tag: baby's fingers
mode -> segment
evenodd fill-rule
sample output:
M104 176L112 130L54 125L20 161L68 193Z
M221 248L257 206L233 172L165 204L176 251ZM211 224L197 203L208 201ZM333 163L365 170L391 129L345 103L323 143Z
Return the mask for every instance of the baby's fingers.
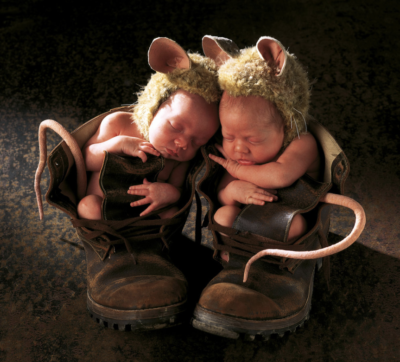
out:
M265 204L265 201L259 199L251 196L247 198L247 204L261 205L259 206L261 206Z
M151 154L155 156L160 156L160 152L153 148L153 147L146 145L142 146L141 145L141 150L147 153Z
M209 156L211 159L225 168L226 168L228 163L227 160L224 159L220 157L210 154L209 155Z
M157 206L155 203L151 203L140 215L140 216L144 216L148 214L154 210L156 210Z
M255 192L251 197L258 200L262 201L271 202L279 200L277 199L279 198L275 195L266 194Z
M148 197L143 198L145 199L138 200L134 202L131 202L130 205L132 207L140 206L151 203L153 201Z
M142 195L147 196L149 193L148 186L146 185L139 185L135 186L131 186L128 190L127 193L133 195Z
M144 164L147 160L147 156L146 153L141 150L138 150L136 154L142 161Z

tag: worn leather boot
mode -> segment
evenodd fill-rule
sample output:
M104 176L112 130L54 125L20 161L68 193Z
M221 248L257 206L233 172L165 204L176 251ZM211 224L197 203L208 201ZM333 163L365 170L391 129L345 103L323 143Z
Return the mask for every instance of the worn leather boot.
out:
M319 183L306 175L287 188L278 190L278 202L270 203L263 206L245 205L231 228L219 226L213 219L213 215L218 207L216 191L220 177L225 170L207 157L209 153L217 153L211 146L204 153L207 167L204 178L198 183L199 190L209 203L208 227L212 231L214 239L214 258L221 263L224 268L205 288L196 307L192 321L194 327L206 332L230 338L244 337L249 340L260 339L266 340L273 334L283 335L287 331L293 331L308 319L311 307L314 275L316 265L321 266L322 260L297 260L268 256L256 261L252 265L247 281L243 282L245 266L249 259L262 249L275 249L301 251L317 250L327 245L327 235L329 231L329 205L319 202L320 198L328 192L343 194L344 183L349 171L348 160L331 135L318 123L310 121L309 129L318 141L321 151L325 156L324 172ZM309 228L306 234L291 245L288 241L288 232L292 219L299 212L306 218ZM221 251L229 252L229 261L223 260L220 256ZM326 273L329 268L325 265Z
M203 160L201 156L194 159L181 200L177 205L179 210L172 219L162 219L158 216L159 210L143 217L136 216L141 212L141 208L132 208L128 205L140 197L127 194L128 187L132 185L142 183L144 178L153 182L164 165L164 158L148 155L148 161L144 164L139 158L121 157L106 153L100 176L100 184L105 196L102 207L102 219L98 221L79 219L76 210L77 201L76 190L76 171L74 161L69 148L63 140L51 153L48 158L48 165L50 173L50 184L46 196L48 203L60 209L69 215L86 252L88 292L87 297L87 305L90 315L98 322L110 328L125 330L150 330L168 327L180 324L185 320L187 299L187 282L184 276L169 258L168 249L174 238L176 233L180 233L186 220L194 193L194 181ZM132 111L132 108L118 108L92 119L72 133L80 149L97 129L104 117L115 111Z

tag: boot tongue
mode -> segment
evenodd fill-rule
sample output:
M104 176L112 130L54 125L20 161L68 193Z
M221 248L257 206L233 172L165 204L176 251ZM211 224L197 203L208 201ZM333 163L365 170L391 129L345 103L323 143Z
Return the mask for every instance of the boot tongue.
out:
M99 184L104 194L104 198L102 206L102 216L104 220L122 220L138 216L143 211L149 206L131 207L130 203L143 198L142 196L130 195L127 192L130 186L142 184L144 178L151 182L155 182L159 173L164 167L165 161L162 156L157 157L147 153L147 160L144 164L141 159L137 157L129 157L112 154L105 152L105 156L102 168L100 174Z
M246 205L238 215L232 227L237 230L241 231L245 231L285 243L287 243L288 232L294 215L310 211L316 207L320 199L331 187L331 183L321 183L314 180L307 175L304 175L289 187L278 190L278 201L264 206L252 205Z

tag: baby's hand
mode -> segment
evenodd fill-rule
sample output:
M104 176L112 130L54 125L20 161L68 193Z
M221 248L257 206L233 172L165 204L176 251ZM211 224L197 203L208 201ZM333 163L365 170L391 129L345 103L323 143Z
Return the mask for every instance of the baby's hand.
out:
M121 149L120 152L126 155L142 158L141 159L143 163L147 161L147 157L146 153L149 153L155 156L160 156L160 152L154 149L152 144L142 139L134 137L124 136L120 136L120 145Z
M224 158L216 156L212 154L209 154L209 157L214 161L224 167L229 174L236 178L238 178L238 173L239 169L243 166L228 157L223 149L220 145L216 144L216 148L220 151Z
M171 204L179 200L180 196L180 193L178 189L172 185L167 183L160 183L158 182L152 183L144 179L142 185L138 185L129 187L128 194L145 196L145 198L131 203L130 206L132 207L150 204L148 208L143 211L139 216L143 216L153 211L162 208Z
M277 193L276 190L266 190L251 183L246 181L239 180L235 180L227 185L227 191L231 195L232 199L242 204L246 204L263 205L267 202L272 202L278 200L278 198L275 194Z

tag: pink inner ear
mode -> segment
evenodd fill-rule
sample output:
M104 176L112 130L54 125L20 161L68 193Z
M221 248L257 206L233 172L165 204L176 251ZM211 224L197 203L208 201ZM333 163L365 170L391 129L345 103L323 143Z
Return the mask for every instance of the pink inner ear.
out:
M211 38L205 36L203 39L202 43L204 54L208 57L214 60L217 65L217 66L221 66L223 64L228 60L231 58L227 53L223 51L215 41Z
M272 62L276 65L279 70L277 74L281 73L285 65L286 59L286 54L281 44L277 40L270 38L264 37L259 40L257 44L257 48L259 53L262 58L268 62Z
M167 38L156 38L152 43L149 50L148 55L149 64L152 69L158 72L166 74L171 72L175 69L190 69L191 65L191 62L187 54L178 44L171 40Z
M176 69L177 68L182 68L184 67L180 66L182 62L183 66L184 64L184 59L181 57L176 57L167 60L167 65L172 68Z

